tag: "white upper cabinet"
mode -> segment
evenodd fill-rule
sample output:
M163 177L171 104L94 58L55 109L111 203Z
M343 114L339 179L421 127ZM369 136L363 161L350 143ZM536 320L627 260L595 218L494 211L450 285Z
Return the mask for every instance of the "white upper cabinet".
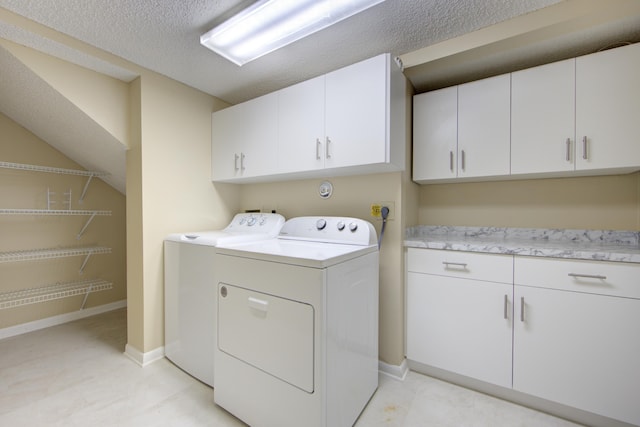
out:
M316 177L330 173L335 176L362 173L372 173L405 170L407 84L404 76L389 54L384 54L270 94L268 107L261 105L260 98L232 107L233 113L215 112L213 136L212 163L214 181L245 182L267 181ZM249 154L260 151L264 161L255 163ZM232 159L231 166L217 156ZM257 111L265 112L262 117ZM235 161L238 152L240 157Z
M414 99L414 181L421 183L444 181L526 178L634 172L640 168L640 74L640 43L473 82L457 86L457 148L451 149L453 107L452 88L416 95ZM449 150L449 163L440 163Z
M414 96L413 103L413 180L418 181L449 179L457 177L457 97L458 87L454 86Z
M528 174L550 172L574 171L575 160L575 59L570 59L513 73L511 93L511 174Z
M283 173L310 171L324 168L325 160L325 138L324 134L325 110L325 76L321 76L284 89L278 92L279 100L279 107L278 170Z
M340 167L384 163L390 160L388 153L389 124L390 86L389 76L391 64L389 55L381 55L345 68L326 74L326 118L325 122L326 144L326 167Z
M418 182L444 181L501 176L510 174L509 156L510 136L509 131L510 109L510 74L494 77L414 96L414 137L413 179Z
M623 168L639 169L640 160L640 43L576 58L576 135L577 141L576 170Z
M458 177L486 177L508 175L510 170L510 75L506 74L461 85L458 89Z
M220 180L226 180L241 176L239 166L241 150L240 148L243 140L242 132L243 128L240 124L242 116L242 104L218 111L212 115L212 168L211 173L213 181Z
M255 99L250 103L244 103L217 112L212 115L212 181L226 181L244 178L256 177L275 172L277 167L277 151L273 148L277 145L278 131L277 112L278 100L276 94L270 94Z

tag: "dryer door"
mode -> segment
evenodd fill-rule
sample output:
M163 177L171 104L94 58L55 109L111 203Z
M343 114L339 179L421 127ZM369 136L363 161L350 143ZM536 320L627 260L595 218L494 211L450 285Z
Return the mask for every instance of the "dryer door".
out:
M218 346L220 350L256 368L309 393L314 392L314 307L308 304L223 283L218 284Z

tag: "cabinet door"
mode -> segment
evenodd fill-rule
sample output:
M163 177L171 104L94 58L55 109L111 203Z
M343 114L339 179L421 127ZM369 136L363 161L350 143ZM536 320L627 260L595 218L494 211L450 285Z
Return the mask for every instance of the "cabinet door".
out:
M407 286L407 357L415 361L506 387L511 387L512 309L512 285L408 272Z
M640 390L640 300L575 292L562 291L515 285L513 376L513 388L526 393L636 425L640 425L640 408L638 401Z
M278 172L282 173L314 170L324 168L325 148L324 125L325 119L324 115L325 107L325 77L321 76L278 91L279 105Z
M575 113L575 59L571 59L512 73L511 108L511 174L521 174L574 171Z
M509 175L510 171L510 75L506 74L461 85L458 88L458 177L484 177Z
M640 144L637 139L640 134L640 120L638 120L640 107L640 43L581 57L576 59L576 137L577 141L576 170L611 168L635 168L640 166Z
M278 110L278 102L277 91L244 103L243 116L241 124L243 137L242 145L241 173L244 178L264 176L275 173L277 169Z
M273 93L212 113L212 181L237 181L245 178L258 177L274 173L277 166L277 134L278 126L277 117L278 111L277 94Z
M413 101L413 180L419 182L423 181L456 178L457 140L457 86L446 88L414 96Z
M242 113L243 103L212 113L212 128L211 175L213 181L221 181L232 180L240 176L240 156L241 152L243 121Z
M325 126L326 144L325 151L326 155L325 167L340 167L387 162L388 156L387 137L389 78L388 55L381 55L325 75L326 77L326 121Z

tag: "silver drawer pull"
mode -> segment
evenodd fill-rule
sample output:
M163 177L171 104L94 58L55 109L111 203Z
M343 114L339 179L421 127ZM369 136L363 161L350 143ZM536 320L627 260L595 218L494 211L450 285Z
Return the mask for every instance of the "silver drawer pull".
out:
M466 269L467 264L465 263L451 262L443 261L442 264L447 268L451 266L457 267L461 267L464 269Z
M600 275L579 274L576 273L568 273L568 276L576 278L584 278L595 279L606 280L607 278L606 276Z
M520 315L520 321L523 322L525 321L525 302L524 297L521 297L521 301L520 306L521 306Z

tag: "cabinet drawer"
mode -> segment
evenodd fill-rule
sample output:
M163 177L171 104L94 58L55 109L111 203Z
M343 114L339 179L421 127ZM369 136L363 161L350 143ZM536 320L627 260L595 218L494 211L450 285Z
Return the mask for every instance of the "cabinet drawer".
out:
M514 284L519 285L532 286L546 288L640 299L640 264L573 260L527 257L516 256L514 263Z
M506 283L512 283L513 277L513 257L509 255L502 255L442 250L409 248L407 258L408 271L413 272L479 280Z

